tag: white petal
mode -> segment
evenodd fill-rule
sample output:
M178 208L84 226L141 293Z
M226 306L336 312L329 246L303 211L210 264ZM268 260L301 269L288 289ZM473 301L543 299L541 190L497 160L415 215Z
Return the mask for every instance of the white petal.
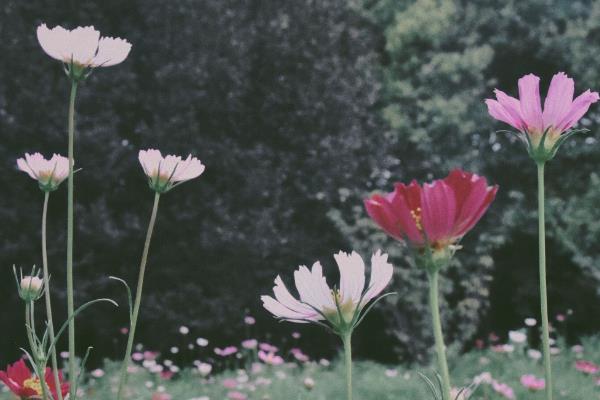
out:
M297 313L289 309L270 296L261 296L261 300L263 301L263 306L276 317L281 318L292 320L296 322L307 322L302 314Z
M69 35L68 51L70 52L70 56L74 62L84 66L90 66L97 51L100 37L100 31L95 30L93 26L89 26L87 27L79 27L71 31Z
M49 29L45 23L37 27L37 38L43 50L51 57L60 61L65 61L64 57L68 52L66 48L67 43L68 45L69 31L60 26Z
M379 250L371 257L371 275L369 287L363 298L363 306L381 293L389 283L393 275L393 266L387 261L388 255Z
M359 303L362 294L364 290L365 280L365 266L363 261L359 254L353 251L350 255L341 251L334 256L340 272L340 289L341 301L344 304L350 301L355 304Z
M99 40L97 53L92 62L93 67L106 67L115 65L121 63L127 58L132 46L128 41L120 38L103 37Z

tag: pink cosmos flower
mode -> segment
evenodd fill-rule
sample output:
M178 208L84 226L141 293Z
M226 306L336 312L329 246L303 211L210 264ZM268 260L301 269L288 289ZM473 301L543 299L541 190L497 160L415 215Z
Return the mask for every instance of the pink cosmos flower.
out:
M504 383L493 380L491 383L491 385L494 391L495 391L504 397L511 400L514 400L515 398L514 390L511 387Z
M397 182L394 192L382 196L377 194L365 200L365 207L371 218L387 233L398 240L407 241L419 249L430 245L433 250L442 250L459 241L478 222L494 199L498 188L497 186L488 186L485 178L456 168L445 178L421 185L414 181L407 185Z
M544 389L545 387L545 380L542 378L537 378L536 376L527 374L529 375L525 375L521 376L520 381L523 386L524 387L532 391L539 391Z
M268 343L264 343L264 342L259 344L259 348L264 351L267 352L278 352L279 348L275 346Z
M553 76L542 110L539 86L540 78L533 74L526 75L518 80L519 99L510 96L498 89L495 89L496 100L487 98L486 102L490 116L510 125L529 136L533 146L538 147L545 132L547 133L544 145L545 150L550 150L558 140L562 133L572 128L583 116L588 110L591 104L599 100L600 98L597 92L591 92L589 89L574 99L574 81L563 72L559 72Z
M87 68L104 67L112 66L123 62L127 57L131 49L131 44L126 40L120 38L106 37L101 37L99 32L93 26L79 27L73 30L69 30L59 26L49 29L45 24L41 24L37 29L37 38L42 48L49 56L66 64L74 64L79 67Z
M238 351L237 347L233 346L228 346L223 349L219 348L215 348L214 350L215 354L216 354L222 357L226 357L234 354Z
M299 323L314 322L326 320L336 328L352 326L357 323L359 315L367 304L378 296L391 280L393 272L393 266L387 262L387 255L378 251L371 257L371 281L365 289L365 264L359 254L355 252L349 254L340 252L334 256L340 271L340 281L339 288L330 289L322 272L322 265L318 262L314 263L311 271L305 266L301 266L294 274L296 287L300 296L300 301L292 296L279 276L275 280L274 294L275 298L268 296L262 296L263 306L277 318Z
M237 387L238 383L235 379L231 378L227 378L222 381L223 388L224 387L228 389L233 389Z
M236 391L232 391L227 394L229 400L246 400L248 399L247 395L241 392Z
M256 339L248 339L241 342L242 346L242 347L249 350L254 349L256 349L258 345L258 343Z
M309 356L303 353L301 349L297 348L292 348L290 351L290 352L294 357L296 360L302 363L308 362L310 360Z
M46 160L41 153L37 152L33 154L26 153L24 158L18 158L17 163L18 169L26 173L32 178L38 181L40 188L45 191L53 191L57 189L60 184L68 177L69 171L69 159L55 153L50 160Z
M579 371L588 374L592 375L598 373L600 370L600 366L596 365L596 364L590 361L582 360L577 360L575 363L575 368Z
M151 149L146 150L141 150L138 157L141 165L149 180L149 186L158 193L163 193L184 182L195 178L201 175L205 171L205 166L196 158L189 155L184 161L180 156L168 155L164 158L159 150Z
M274 353L268 353L261 350L258 353L258 358L266 364L275 366L283 364L284 362L283 358L279 356Z

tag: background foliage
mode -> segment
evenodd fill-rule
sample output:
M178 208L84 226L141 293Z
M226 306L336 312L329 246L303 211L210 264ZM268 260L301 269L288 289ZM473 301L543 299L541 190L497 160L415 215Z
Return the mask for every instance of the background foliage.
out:
M78 303L96 296L113 296L124 303L123 291L105 277L115 274L133 283L152 198L136 160L137 149L155 147L171 153L194 153L208 166L203 177L168 194L162 203L150 262L139 340L159 349L182 323L218 344L241 340L243 312L253 313L268 332L289 332L293 327L275 324L261 309L258 294L267 293L277 272L289 276L295 266L321 259L335 275L331 254L338 249L359 249L365 256L379 246L392 254L397 268L394 288L400 295L378 309L359 332L358 352L383 360L422 359L430 346L424 274L409 263L406 251L379 232L366 217L361 200L373 190L391 190L393 182L440 177L457 165L484 175L501 187L498 198L483 221L463 242L464 248L444 275L445 324L457 351L493 330L501 334L537 312L534 167L519 144L493 131L502 128L488 117L483 101L497 86L515 95L517 78L531 71L543 77L544 88L554 72L564 71L575 77L578 91L600 87L600 74L594 63L600 47L600 1L506 1L415 0L325 0L131 1L75 2L6 0L0 5L1 63L0 72L0 156L6 173L0 175L1 195L0 289L6 311L20 308L11 278L12 263L26 267L40 263L39 234L42 195L29 178L15 170L15 159L26 151L65 152L68 84L59 66L43 54L35 38L35 27L42 22L69 26L92 24L107 34L129 38L135 47L125 64L96 71L81 88L78 100L77 189L76 281ZM573 140L547 168L550 203L549 271L551 312L570 314L563 328L572 340L598 329L598 303L597 285L600 229L595 204L600 195L595 165L600 154L596 141L600 113L594 108L582 122L593 133ZM93 343L98 354L118 355L123 349L115 334L126 322L126 311L99 307L79 320L82 348ZM50 259L57 307L63 304L66 190L60 190L50 198ZM3 312L0 318L5 333L0 337L0 362L13 361L23 338L19 312ZM322 354L330 351L335 340L311 329L311 349Z

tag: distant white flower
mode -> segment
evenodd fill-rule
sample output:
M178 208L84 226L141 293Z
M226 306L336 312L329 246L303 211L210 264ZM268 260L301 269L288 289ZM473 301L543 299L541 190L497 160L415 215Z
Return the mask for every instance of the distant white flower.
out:
M312 390L314 387L315 386L315 382L312 378L308 377L304 379L303 383L306 389L308 390Z
M514 343L521 344L527 341L527 335L524 333L520 331L509 331L509 337L510 341Z
M199 363L197 366L198 370L203 377L205 377L209 375L211 373L212 369L212 365L207 363Z
M170 352L173 354L175 354L179 353L179 348L174 346L170 348Z
M525 321L524 320L526 326L532 327L536 325L537 324L537 320L534 318L526 318Z
M151 149L139 151L138 159L146 175L147 175L150 188L159 193L163 193L182 183L200 176L205 171L205 166L197 158L190 155L184 160L180 156L170 155L163 157L159 150Z
M398 375L398 371L395 369L386 369L385 374L387 377L392 378L396 377Z
M131 49L131 44L126 40L120 38L106 37L101 37L99 32L93 26L79 27L69 30L59 26L49 29L45 24L41 24L37 29L37 38L42 48L49 56L66 64L73 64L79 67L87 68L104 67L112 66L123 62L127 57Z
M101 369L96 369L92 371L91 374L94 378L100 378L104 376L105 374L105 372Z
M181 326L179 329L179 333L183 335L185 335L189 334L190 331L188 327L184 326Z
M534 360L538 360L541 359L542 355L543 354L539 351L535 349L529 349L527 352L528 357Z
M196 343L198 346L202 347L206 347L209 343L209 341L207 339L203 338L199 337L201 338L197 338Z
M56 190L60 184L68 177L69 171L69 159L54 153L51 159L47 160L39 153L30 154L26 153L24 158L17 159L17 165L20 170L27 173L30 177L38 181L39 187L43 190L48 192Z

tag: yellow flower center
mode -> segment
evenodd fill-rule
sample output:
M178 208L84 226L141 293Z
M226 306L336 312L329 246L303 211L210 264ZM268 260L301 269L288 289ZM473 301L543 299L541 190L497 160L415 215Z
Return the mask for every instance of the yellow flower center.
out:
M34 392L35 390L37 395L42 395L42 388L40 379L36 377L33 377L28 379L23 382L23 387L34 390Z
M423 231L422 220L422 210L419 206L414 210L410 210L411 215L415 222L416 226L419 231Z
M340 322L339 319L340 314L345 322L349 323L353 319L357 304L356 306L352 300L342 303L342 297L340 292L337 288L330 291L335 303L339 308L339 312L337 308L333 309L329 309L327 308L323 310L323 313L332 320L335 321Z

